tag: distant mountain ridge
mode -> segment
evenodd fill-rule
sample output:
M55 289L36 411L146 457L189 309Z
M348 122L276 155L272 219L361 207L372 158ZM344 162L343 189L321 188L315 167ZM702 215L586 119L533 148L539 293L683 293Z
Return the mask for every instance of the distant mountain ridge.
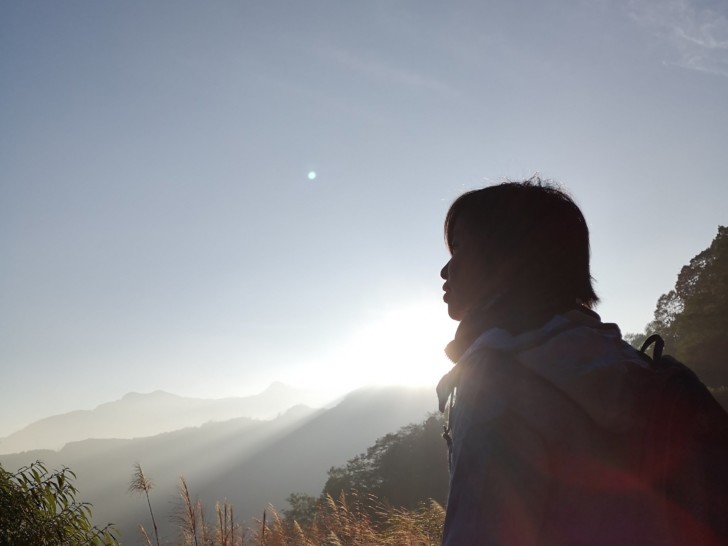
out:
M13 471L40 458L50 469L66 465L76 473L80 499L93 503L94 520L98 523L114 522L123 533L122 539L125 544L137 544L137 526L141 524L150 529L148 509L144 500L126 493L135 462L141 463L145 473L155 484L151 498L162 537L173 538L176 531L169 518L174 512L179 498L176 492L179 476L185 476L193 496L206 503L208 516L212 515L215 501L230 500L240 522L249 524L272 502L279 510L286 507L285 499L290 493L299 492L317 495L322 491L330 467L341 465L373 444L375 440L412 422L420 422L438 406L433 388L410 389L398 387L355 390L331 408L316 410L298 405L269 422L242 417L223 422L215 422L149 437L130 439L95 439L69 443L60 451L34 451L0 456L0 464Z
M291 387L276 381L261 393L244 397L231 397L219 399L204 399L184 397L159 390L149 393L128 393L118 400L102 404L91 410L78 410L41 419L4 438L0 438L0 454L9 454L38 449L58 450L68 443L92 438L107 439L116 438L127 439L155 435L188 427L198 426L211 421L225 421L241 417L260 419L271 419L296 405L319 406L321 401L314 393Z

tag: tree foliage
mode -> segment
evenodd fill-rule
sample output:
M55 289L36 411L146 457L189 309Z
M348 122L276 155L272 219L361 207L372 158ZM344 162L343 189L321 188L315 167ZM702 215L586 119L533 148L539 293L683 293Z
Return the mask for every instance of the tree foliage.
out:
M76 501L77 490L73 484L76 475L67 468L49 472L41 462L38 461L11 474L0 466L0 546L91 545L113 545L118 544L109 525L100 530L91 524L91 504Z
M322 500L316 497L302 493L292 493L286 499L290 509L283 510L283 515L288 522L297 522L302 528L308 528L313 522L315 514L320 510L321 506Z
M355 491L361 496L370 495L391 506L412 509L431 499L444 505L448 486L447 461L446 447L441 435L443 422L441 417L432 415L421 424L411 424L379 439L363 453L349 460L344 467L331 467L322 495L337 498L343 493L348 495Z
M666 347L669 352L690 366L708 386L718 389L728 387L728 227L720 226L717 234L709 247L698 254L680 271L674 289L659 297L654 315L654 320L647 325L644 336L632 336L631 342L636 344L652 333L659 333L666 342Z

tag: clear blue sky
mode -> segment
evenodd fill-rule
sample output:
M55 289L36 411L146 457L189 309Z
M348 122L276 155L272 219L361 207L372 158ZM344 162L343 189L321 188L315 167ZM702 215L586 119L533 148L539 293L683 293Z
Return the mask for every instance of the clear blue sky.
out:
M434 381L448 365L439 348L456 326L445 318L438 274L447 256L440 229L448 205L462 190L537 173L566 185L582 207L592 230L593 263L603 318L636 332L649 321L658 296L672 287L680 267L712 241L719 225L728 223L728 4L721 0L407 1L132 1L47 1L0 3L0 416L0 436L40 417L116 399L127 392L160 389L192 396L216 397L252 393L273 380L317 384L332 390L372 381Z

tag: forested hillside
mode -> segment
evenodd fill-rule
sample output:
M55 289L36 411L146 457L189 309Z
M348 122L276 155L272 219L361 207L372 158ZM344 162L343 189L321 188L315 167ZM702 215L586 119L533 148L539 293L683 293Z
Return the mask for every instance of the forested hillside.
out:
M673 355L693 369L724 406L728 409L728 227L719 226L717 234L710 246L695 256L680 271L674 288L658 298L653 320L646 327L644 333L627 337L635 346L639 346L647 337L655 332L664 338L666 352Z

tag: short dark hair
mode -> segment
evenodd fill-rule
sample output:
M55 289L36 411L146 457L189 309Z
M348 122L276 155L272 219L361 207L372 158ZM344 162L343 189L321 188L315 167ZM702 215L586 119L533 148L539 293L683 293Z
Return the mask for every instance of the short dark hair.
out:
M536 177L520 182L511 181L467 192L456 199L449 209L445 221L445 237L448 248L452 251L454 224L462 221L483 240L484 250L493 261L508 264L510 285L527 297L571 304L578 303L590 308L599 301L592 285L593 278L590 273L590 250L588 226L580 209L569 195L553 183Z

